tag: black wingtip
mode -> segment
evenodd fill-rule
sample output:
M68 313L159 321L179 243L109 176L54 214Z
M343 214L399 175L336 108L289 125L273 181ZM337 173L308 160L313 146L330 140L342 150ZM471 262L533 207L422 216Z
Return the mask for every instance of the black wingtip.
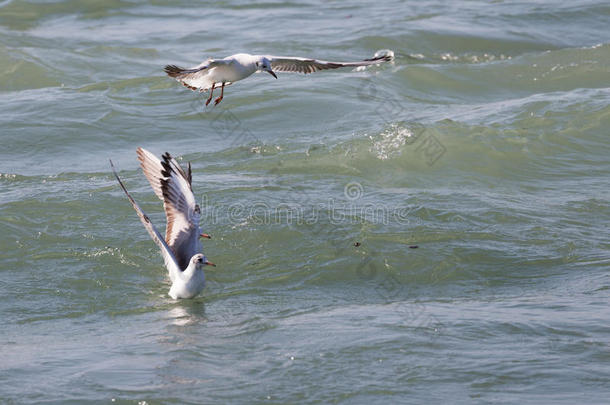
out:
M114 165L111 159L109 159L109 162L114 175L118 180L119 178L119 183L120 181L119 177L118 179L118 174Z
M189 161L188 164L187 178L189 186L191 186L191 191L192 189L192 169L191 164Z
M377 62L385 62L390 61L394 59L394 56L391 54L387 54L386 55L370 58L368 59L364 59L364 61Z
M165 65L164 70L168 76L172 77L176 77L183 73L186 70L182 68L175 65Z
M120 186L123 190L134 207L136 205L135 201L129 193L119 176L113 163L111 159L109 159L110 164L114 175Z
M161 171L162 176L167 177L171 177L172 171L173 171L170 164L168 160L165 159L165 156L163 156L164 159L165 160L161 161L162 170Z

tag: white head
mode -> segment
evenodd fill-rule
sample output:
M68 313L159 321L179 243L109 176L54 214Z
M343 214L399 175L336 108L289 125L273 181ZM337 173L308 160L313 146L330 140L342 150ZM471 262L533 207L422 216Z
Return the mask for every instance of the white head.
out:
M263 71L267 72L277 79L276 75L273 71L271 67L271 62L268 58L263 56L259 56L255 63L256 65L257 71Z
M192 256L191 260L191 264L194 264L198 269L205 265L210 265L215 267L216 265L213 263L208 261L204 254L196 254Z

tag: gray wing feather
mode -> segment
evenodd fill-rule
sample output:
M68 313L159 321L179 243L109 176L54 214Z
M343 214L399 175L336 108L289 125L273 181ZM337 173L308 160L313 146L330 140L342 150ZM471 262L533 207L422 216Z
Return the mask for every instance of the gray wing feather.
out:
M142 223L153 240L160 249L166 266L169 272L170 278L173 281L176 275L179 270L175 256L161 235L151 222L150 219L143 211L129 193L118 175L112 162L110 159L110 164L115 177L131 203Z
M198 241L201 231L199 227L200 211L191 187L192 175L190 163L186 172L169 153L162 154L162 160L158 159L154 154L142 148L138 148L137 153L142 169L157 196L163 201L165 213L167 218L165 241L172 251L180 268L185 269L193 255L200 252L201 246Z
M373 65L392 60L392 55L386 55L384 56L376 57L355 62L333 62L306 58L296 57L267 56L271 63L272 70L280 72L287 72L302 73L306 74L318 71L346 67L353 67Z

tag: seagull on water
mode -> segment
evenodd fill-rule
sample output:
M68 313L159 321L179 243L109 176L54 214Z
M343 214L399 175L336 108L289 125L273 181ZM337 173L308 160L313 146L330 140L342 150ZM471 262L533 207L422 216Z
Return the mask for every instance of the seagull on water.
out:
M204 265L216 265L208 261L202 253L202 246L199 237L211 238L208 234L202 233L199 223L200 217L200 208L195 199L192 189L192 174L190 162L185 172L176 160L167 152L159 159L152 153L142 148L137 148L137 154L142 169L157 196L162 200L167 220L165 239L161 235L129 193L118 175L111 160L110 162L113 172L121 187L127 196L144 226L153 240L160 248L172 285L168 295L174 299L195 297L202 291L205 285Z
M355 67L373 65L392 60L394 56L390 50L387 54L355 62L332 62L308 58L259 55L252 55L243 53L237 54L221 59L208 59L199 65L188 69L182 68L175 65L167 65L164 69L167 75L174 78L188 88L194 91L204 92L210 89L210 94L205 104L206 106L211 102L214 90L219 83L221 87L221 95L215 99L215 105L222 101L225 86L246 78L256 72L267 72L277 79L276 72L312 73L317 71L347 67Z

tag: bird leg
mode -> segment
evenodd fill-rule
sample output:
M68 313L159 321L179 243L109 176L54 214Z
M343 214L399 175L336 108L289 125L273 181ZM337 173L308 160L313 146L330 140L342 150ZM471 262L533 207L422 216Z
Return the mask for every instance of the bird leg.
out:
M211 89L209 97L206 102L205 105L208 106L208 105L211 101L213 96L213 91L215 87L215 83L213 83Z
M215 105L216 105L222 101L224 92L225 82L222 82L221 93L220 97L218 97L215 101Z

